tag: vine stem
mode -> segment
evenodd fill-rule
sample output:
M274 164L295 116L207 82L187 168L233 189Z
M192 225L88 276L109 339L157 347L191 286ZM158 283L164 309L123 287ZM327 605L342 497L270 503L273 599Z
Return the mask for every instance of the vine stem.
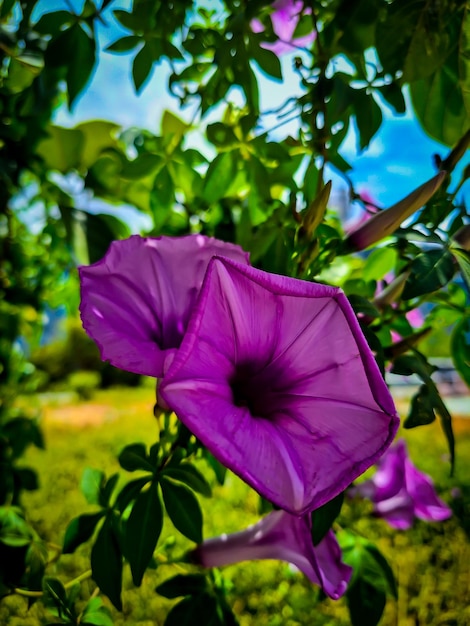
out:
M88 579L92 577L92 570L90 569L81 574L75 578L64 584L64 588L67 589L71 588L74 585ZM13 593L19 595L23 597L34 598L38 598L44 595L44 591L32 591L24 589L18 588L14 588Z

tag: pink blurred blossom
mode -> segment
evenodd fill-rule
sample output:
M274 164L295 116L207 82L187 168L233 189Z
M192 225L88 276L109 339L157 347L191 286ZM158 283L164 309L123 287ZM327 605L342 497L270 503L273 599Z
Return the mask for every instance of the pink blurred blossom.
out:
M278 41L274 42L263 42L263 47L272 51L278 56L291 52L297 47L301 47L309 45L315 39L315 34L313 30L305 36L294 39L292 38L302 13L303 3L301 0L278 0L272 4L273 11L270 16L274 33L278 36ZM259 33L264 31L264 25L256 18L251 21L251 27L254 33ZM310 8L304 12L311 13Z

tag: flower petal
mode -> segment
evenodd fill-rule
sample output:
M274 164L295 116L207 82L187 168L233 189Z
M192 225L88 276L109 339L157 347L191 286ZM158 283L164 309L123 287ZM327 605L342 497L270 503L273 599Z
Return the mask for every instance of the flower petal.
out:
M376 461L391 442L398 426L398 419L391 397L344 294L339 289L266 273L226 259L216 258L210 263L198 302L179 351L159 389L161 397L215 456L265 497L287 511L300 514L322 505L346 488L350 482Z
M408 491L414 503L415 516L426 521L442 521L452 517L452 511L437 495L431 478L417 469L407 457L405 462L406 482Z
M315 584L319 585L329 597L337 599L345 592L353 570L341 561L341 551L333 532L329 531L320 544L314 548L311 535L310 516L297 517L282 511L273 511L257 523L238 533L212 538L203 542L193 553L193 561L207 567L218 567L248 560L269 559L281 560L294 564Z
M140 374L158 377L163 376L165 359L178 348L200 288L210 259L215 255L226 256L248 264L248 256L240 247L200 235L191 235L174 239L170 237L148 238L133 236L126 240L113 242L103 260L87 267L80 267L81 295L80 311L84 328L99 346L102 358L117 367Z

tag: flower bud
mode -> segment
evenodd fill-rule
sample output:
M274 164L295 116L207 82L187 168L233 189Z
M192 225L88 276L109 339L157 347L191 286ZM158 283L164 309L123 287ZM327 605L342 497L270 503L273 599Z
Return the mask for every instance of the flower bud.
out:
M402 293L406 282L411 272L407 271L399 275L379 294L373 299L373 303L377 308L382 309L398 300Z
M427 202L438 189L446 176L446 172L441 172L419 187L406 197L388 209L382 211L374 215L366 222L349 234L345 241L345 247L347 251L358 251L363 250L394 233L401 223Z

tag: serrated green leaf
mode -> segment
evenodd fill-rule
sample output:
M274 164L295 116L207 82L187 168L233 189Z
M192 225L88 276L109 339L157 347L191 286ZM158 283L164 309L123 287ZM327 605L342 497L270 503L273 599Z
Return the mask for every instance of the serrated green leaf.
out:
M211 497L212 493L211 487L203 475L192 465L187 462L176 467L170 467L162 472L163 475L166 475L173 479L184 483L195 491L206 497Z
M166 598L171 599L183 596L196 595L200 594L207 590L208 586L207 579L204 574L179 574L166 580L156 587L155 591L159 594Z
M125 527L124 550L127 559L130 565L134 584L140 586L145 572L151 560L161 533L163 522L163 512L156 484L151 484L147 491L141 491L136 499Z
M101 490L105 481L105 474L99 470L91 468L86 468L83 472L80 484L80 488L85 498L89 504L99 504Z
M91 553L91 560L92 578L101 590L110 600L117 610L122 611L121 591L122 589L122 556L117 533L116 522L112 517L107 517L100 530L93 546Z
M105 516L105 511L101 511L93 514L84 514L73 519L69 524L65 532L65 534L62 553L66 554L73 553L77 547L89 540L93 534L98 523Z
M197 499L191 490L184 486L173 482L164 476L161 476L160 483L166 510L174 526L185 536L196 543L202 542L202 513Z

